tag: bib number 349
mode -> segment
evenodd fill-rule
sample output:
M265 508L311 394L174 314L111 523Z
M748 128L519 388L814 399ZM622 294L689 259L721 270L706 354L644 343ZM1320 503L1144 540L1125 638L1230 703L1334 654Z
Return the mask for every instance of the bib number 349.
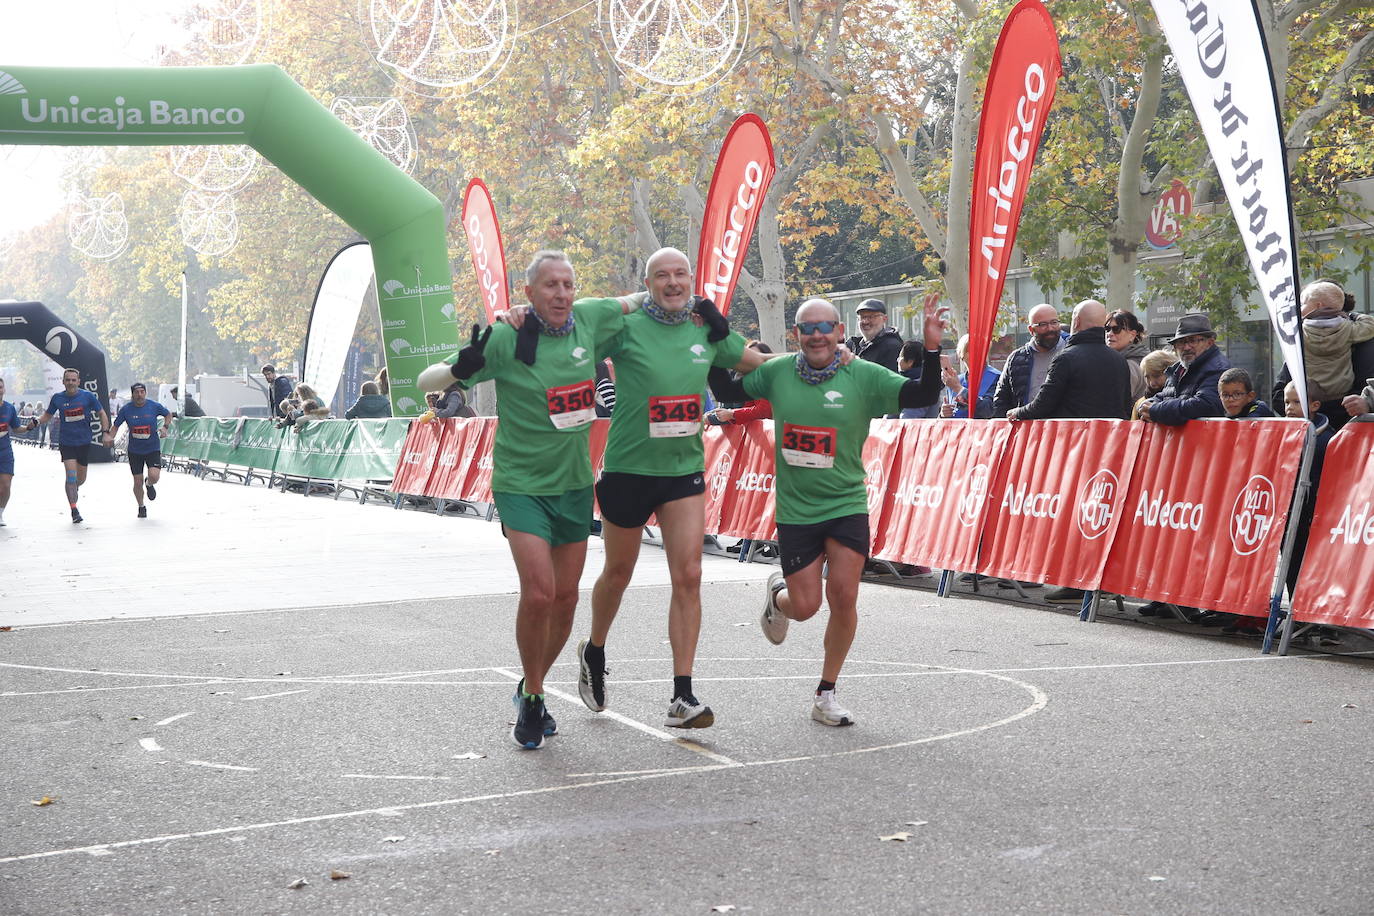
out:
M811 427L785 423L782 430L781 453L784 460L789 466L809 468L828 468L833 466L836 440L836 430L832 428Z
M649 434L651 438L687 437L698 434L701 428L702 414L700 396L696 395L684 396L657 396L649 398Z
M592 378L582 382L546 389L548 410L551 423L560 430L577 428L592 422L595 417L595 398Z

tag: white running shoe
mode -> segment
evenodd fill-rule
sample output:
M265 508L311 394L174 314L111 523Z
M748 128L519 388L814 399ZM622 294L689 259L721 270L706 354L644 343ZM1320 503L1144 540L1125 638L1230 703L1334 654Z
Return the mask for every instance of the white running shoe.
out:
M693 697L684 698L680 697L674 699L670 705L665 722L665 726L679 728L703 728L710 727L714 722L714 716L710 707L700 703Z
M788 630L789 620L778 607L775 600L777 593L784 588L785 578L781 571L773 571L767 581L765 604L760 620L764 635L773 645L781 645L784 641Z
M826 725L833 726L846 726L855 724L855 717L850 711L839 704L836 699L834 690L819 691L815 696L811 712L811 718Z
M586 651L590 640L581 640L576 648L580 666L578 689L580 698L589 709L597 712L604 711L607 707L608 694L603 676L608 673L601 665L602 670L596 670L586 659Z

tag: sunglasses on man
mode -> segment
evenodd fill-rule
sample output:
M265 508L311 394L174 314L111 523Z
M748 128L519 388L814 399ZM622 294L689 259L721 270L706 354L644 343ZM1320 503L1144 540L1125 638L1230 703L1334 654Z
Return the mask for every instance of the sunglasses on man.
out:
M795 325L802 335L808 336L818 332L822 334L831 334L840 323L830 320L822 321L801 321Z

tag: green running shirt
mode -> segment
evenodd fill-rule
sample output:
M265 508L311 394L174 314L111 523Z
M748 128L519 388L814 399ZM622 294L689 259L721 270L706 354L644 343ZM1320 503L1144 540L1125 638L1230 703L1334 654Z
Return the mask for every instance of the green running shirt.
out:
M496 381L498 423L493 450L492 490L545 497L593 485L588 435L594 418L595 363L598 351L623 329L624 317L619 299L581 299L573 302L574 330L565 337L539 336L535 364L531 367L514 357L516 331L505 323L495 324L485 350L486 366L460 385L468 389L489 378Z
M724 340L714 344L706 341L707 329L689 321L673 326L663 324L640 310L625 317L623 331L599 354L613 359L615 374L616 400L605 452L603 470L666 477L701 473L704 469L701 393L706 389L706 374L713 365L730 369L740 362L747 342L735 331Z
M897 410L900 390L908 379L874 363L859 358L840 368L830 381L815 385L804 382L796 373L794 357L771 360L742 378L744 389L754 399L767 399L773 408L776 474L775 520L782 524L810 524L869 511L862 455L871 419Z

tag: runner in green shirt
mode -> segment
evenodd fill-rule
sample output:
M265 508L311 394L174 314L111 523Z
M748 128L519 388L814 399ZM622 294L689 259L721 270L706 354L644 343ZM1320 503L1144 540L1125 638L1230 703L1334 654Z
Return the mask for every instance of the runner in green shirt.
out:
M868 434L870 418L935 403L940 389L939 350L945 322L936 296L925 300L923 333L926 348L921 380L910 380L874 363L857 359L843 366L836 350L846 333L839 312L827 299L810 299L797 310L793 334L801 350L794 359L775 359L742 379L742 390L751 399L767 399L773 408L776 474L776 515L782 570L770 575L761 622L766 637L776 645L784 641L789 620L807 620L819 610L822 598L822 565L828 563L825 592L830 610L825 636L822 677L813 702L812 718L828 725L850 725L856 717L835 700L835 685L857 629L857 591L870 543L862 449Z
M616 401L596 494L602 517L605 564L593 590L591 637L579 644L579 694L588 707L597 712L606 709L605 643L640 554L643 526L656 514L670 573L672 588L667 625L674 662L674 687L665 722L668 727L699 728L714 724L714 712L694 696L691 681L701 621L700 583L705 504L702 395L712 366L747 373L766 361L762 353L745 349L745 339L731 331L710 301L694 300L691 265L685 253L666 247L652 254L645 265L645 282L649 295L640 310L626 317L624 330L603 352L615 367ZM704 325L692 320L693 311L702 316Z
M633 307L627 299L574 299L574 271L563 252L540 251L527 270L525 292L534 312L519 330L508 324L495 324L480 335L474 325L472 340L451 362L428 367L417 380L421 390L440 390L456 379L466 388L490 378L496 381L499 421L493 451L493 498L519 574L521 590L516 622L516 635L524 676L516 690L517 720L511 734L517 745L531 750L541 746L546 735L556 734L556 724L545 708L543 680L570 636L592 518L592 473L589 455L589 433L594 416L595 354L623 329L624 312Z

